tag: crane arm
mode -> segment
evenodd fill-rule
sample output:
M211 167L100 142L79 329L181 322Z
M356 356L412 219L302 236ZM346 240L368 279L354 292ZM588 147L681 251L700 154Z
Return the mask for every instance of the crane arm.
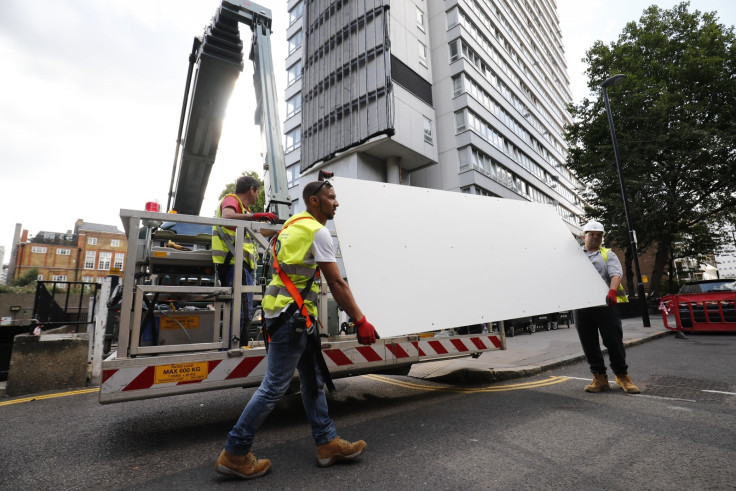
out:
M215 160L227 104L243 66L243 47L239 30L239 23L247 24L253 32L249 59L254 62L254 87L257 103L255 122L260 125L266 175L266 196L267 210L276 213L282 220L288 217L290 210L284 155L278 110L270 40L272 16L270 10L252 2L244 0L237 2L224 0L201 38L196 38L190 61L196 68L193 78L188 74L182 113L183 133L181 125L169 195L170 208L180 213L199 215L211 170ZM181 148L181 158L177 157Z

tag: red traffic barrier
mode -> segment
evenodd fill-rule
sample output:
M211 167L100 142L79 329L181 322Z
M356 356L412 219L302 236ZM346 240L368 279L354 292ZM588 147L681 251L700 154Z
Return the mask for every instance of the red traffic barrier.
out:
M662 313L664 325L669 330L686 332L699 331L736 331L736 292L713 292L709 293L685 294L668 295L661 299L659 309ZM672 326L668 323L670 314L674 316L676 326Z

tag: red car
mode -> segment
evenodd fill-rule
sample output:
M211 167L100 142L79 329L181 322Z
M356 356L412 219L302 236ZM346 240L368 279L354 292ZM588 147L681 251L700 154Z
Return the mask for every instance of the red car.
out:
M682 286L678 294L662 297L659 308L662 312L665 327L670 330L687 332L698 331L736 331L736 279L719 279L690 282ZM668 322L668 316L673 314L675 319L675 326L670 326Z

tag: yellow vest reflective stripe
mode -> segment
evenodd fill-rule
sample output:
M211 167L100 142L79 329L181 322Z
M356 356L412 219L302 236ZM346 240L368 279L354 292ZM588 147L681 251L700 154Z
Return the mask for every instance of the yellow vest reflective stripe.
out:
M619 286L617 293L618 303L628 303L629 301L628 297L621 283ZM601 254L605 264L607 262L608 253L611 249L609 248L600 247Z
M228 252L232 249L233 255L229 262L230 265L235 263L234 255L235 231L231 230L226 227L213 226L211 244L212 261L216 264L224 264ZM255 271L255 247L246 231L244 236L243 251L244 262L251 271ZM241 208L241 214L250 211L235 194L228 194L223 199L229 196L235 197ZM221 201L216 211L216 218L222 218L222 201ZM222 240L218 231L229 241L230 247Z
M298 290L302 292L309 281L316 272L317 264L305 264L304 259L312 246L316 232L324 226L306 211L293 216L285 223L276 243L276 256L282 270L287 274ZM279 276L274 274L262 300L262 306L267 317L271 318L279 315L294 300ZM302 293L305 305L309 313L316 318L319 286L313 282L309 291L306 295Z

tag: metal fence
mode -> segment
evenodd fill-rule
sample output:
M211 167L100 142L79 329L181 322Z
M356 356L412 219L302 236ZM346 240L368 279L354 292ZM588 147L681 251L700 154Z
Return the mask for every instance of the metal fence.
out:
M74 332L79 332L79 326L94 325L94 313L96 308L97 294L101 286L99 283L67 281L37 281L33 313L33 318L37 325L42 325L44 330L48 330L65 326L74 326Z

